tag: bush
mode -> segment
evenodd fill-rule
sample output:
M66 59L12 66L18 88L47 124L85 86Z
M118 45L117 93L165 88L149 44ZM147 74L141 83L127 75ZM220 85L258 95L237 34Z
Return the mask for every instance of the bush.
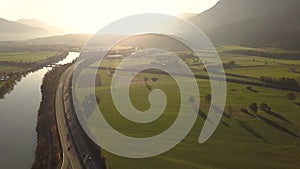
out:
M287 96L288 101L289 100L293 100L291 101L296 100L296 95L293 93L288 93Z
M260 109L266 111L270 111L271 109L271 107L265 103L263 103L260 105Z
M240 111L245 113L249 113L248 109L244 108L243 107Z
M257 113L258 107L259 106L255 103L251 103L251 105L249 105L249 108L255 113Z
M154 76L151 80L153 81L151 82L157 82L159 79L155 77Z

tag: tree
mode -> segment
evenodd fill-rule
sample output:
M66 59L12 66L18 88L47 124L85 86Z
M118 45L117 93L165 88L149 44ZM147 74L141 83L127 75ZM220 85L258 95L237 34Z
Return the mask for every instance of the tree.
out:
M235 65L235 61L230 61L229 64L231 65Z
M265 103L263 103L260 105L260 109L266 111L270 111L271 109L272 108Z
M96 100L99 105L100 102L100 98L96 97Z
M246 89L249 90L253 90L252 86L247 86Z
M293 93L288 93L287 95L287 99L292 101L295 100L296 100L296 95Z
M154 76L151 80L154 82L157 82L159 79L155 77Z
M248 109L244 108L243 108L239 111L246 113L248 113Z
M205 96L207 97L204 99L208 102L211 102L212 98L213 97L209 94Z
M228 109L227 109L229 113L229 116L232 117L232 112L233 114L234 110L233 106L229 105Z
M148 80L148 77L145 77L144 80L146 84Z
M259 106L255 103L250 103L252 104L248 107L255 113L257 113L258 107Z

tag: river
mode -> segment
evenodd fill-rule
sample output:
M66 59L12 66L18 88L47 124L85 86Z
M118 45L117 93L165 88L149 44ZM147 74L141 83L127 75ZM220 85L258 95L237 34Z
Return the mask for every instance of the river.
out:
M52 68L46 67L28 74L25 78L24 76L21 81L15 86L13 91L8 94L2 99L0 99L0 169L27 169L31 168L33 162L34 162L37 138L36 128L38 111L42 96L41 95L41 91L40 89L44 75ZM63 60L55 64L57 65L69 63L79 56L79 53L75 52L70 52L68 56Z

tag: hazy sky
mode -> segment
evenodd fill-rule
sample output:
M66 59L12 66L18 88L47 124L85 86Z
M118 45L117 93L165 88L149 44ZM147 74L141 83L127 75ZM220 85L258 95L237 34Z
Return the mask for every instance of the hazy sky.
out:
M15 20L23 18L35 18L43 21L47 23L65 28L72 28L77 31L88 33L94 33L105 25L117 19L134 14L149 12L161 13L173 15L177 15L185 12L194 13L199 13L213 6L218 0L0 0L0 18L4 18L10 20Z

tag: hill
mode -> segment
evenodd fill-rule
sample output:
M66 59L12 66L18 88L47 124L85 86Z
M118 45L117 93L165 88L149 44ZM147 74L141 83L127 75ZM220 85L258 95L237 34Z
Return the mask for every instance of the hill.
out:
M29 26L34 27L38 27L46 30L50 32L50 33L54 35L55 34L61 34L66 33L61 29L56 27L48 24L40 20L34 19L20 19L15 22L19 23Z
M67 44L71 45L78 44L83 45L88 39L92 37L92 35L86 34L69 34L65 35L61 35L48 37L37 38L33 39L27 41L27 43L40 44Z
M299 45L300 41L300 0L224 0L220 0L214 7L190 19L190 21L197 25L200 29L204 31L215 44L235 44L251 46L273 46L287 48L300 49Z
M45 29L38 27L30 26L16 22L12 21L9 21L5 19L0 18L0 39L1 41L12 40L21 40L38 37L45 36L49 35L49 31Z

